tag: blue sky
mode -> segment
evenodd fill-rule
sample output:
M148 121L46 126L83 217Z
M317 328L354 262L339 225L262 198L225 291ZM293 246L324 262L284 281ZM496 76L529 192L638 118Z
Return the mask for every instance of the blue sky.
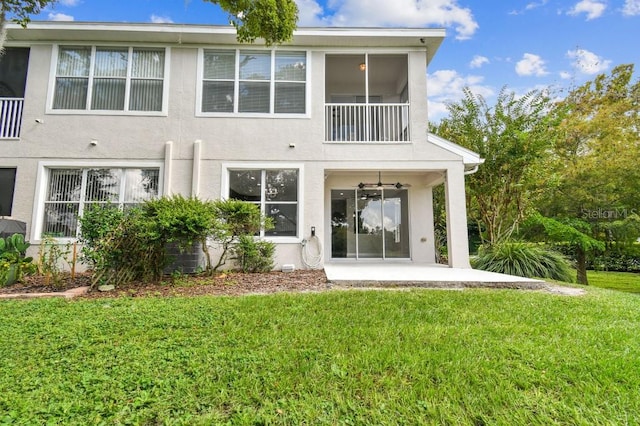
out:
M575 87L621 64L640 63L640 0L296 0L300 10L299 26L336 26L446 28L447 37L429 67L429 87L430 119L436 121L446 114L445 102L460 100L463 87L469 86L473 92L484 96L490 104L503 86L519 94L533 89L552 86L559 90ZM210 24L227 24L226 14L216 6L201 0L59 0L57 4L33 19L42 20L109 21L118 22L164 22Z

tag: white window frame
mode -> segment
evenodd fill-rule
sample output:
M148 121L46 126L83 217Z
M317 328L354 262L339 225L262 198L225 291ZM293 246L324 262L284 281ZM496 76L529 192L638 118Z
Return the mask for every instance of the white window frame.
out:
M39 244L42 240L42 232L46 200L49 182L49 169L96 169L117 168L132 169L154 168L159 170L158 191L158 198L164 195L164 162L160 161L137 161L133 162L123 161L72 161L40 161L38 164L38 170L36 180L36 190L34 200L34 205L31 230L31 241ZM75 237L60 237L55 240L62 242L73 242L78 239Z
M222 169L220 198L225 200L229 198L229 174L230 170L271 170L294 169L298 170L298 194L297 207L298 211L297 222L296 236L267 236L262 228L260 232L260 237L268 241L280 244L293 243L297 244L301 243L303 239L304 211L304 165L301 163L263 163L241 162L234 162L232 163L222 163ZM262 192L260 204L261 211L264 215L265 209L265 200L264 195Z
M264 50L271 53L270 99L270 112L266 113L258 113L238 112L239 102L239 84L241 81L239 77L239 60L241 52L246 51L256 51L260 48L247 46L246 48L238 49L229 49L213 47L201 48L198 49L196 90L196 104L195 109L197 117L248 117L291 118L309 118L311 105L311 56L309 50L290 48L292 49L274 49ZM206 112L202 110L204 71L204 54L205 50L231 51L235 53L234 100L234 112ZM298 52L304 52L306 61L305 86L305 113L275 113L275 86L278 81L275 78L275 60L276 52L287 52L285 51Z
M57 44L53 46L52 51L49 82L49 86L47 95L46 114L67 115L120 115L143 116L166 116L168 115L171 48L162 46L146 45L88 44L70 42L70 43ZM134 48L144 49L145 48L163 50L165 53L164 58L162 106L160 111L129 111L129 104L130 86L133 79L131 72L132 60L128 61L126 81L125 98L124 110L104 110L78 109L54 109L53 106L55 95L59 48L68 46L71 47L91 47L91 62L88 80L88 84L87 105L90 105L93 79L93 67L96 48L127 48L129 52L129 58L130 59Z

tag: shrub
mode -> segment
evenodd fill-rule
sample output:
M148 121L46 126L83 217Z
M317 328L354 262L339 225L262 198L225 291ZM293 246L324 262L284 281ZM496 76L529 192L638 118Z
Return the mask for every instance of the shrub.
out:
M570 264L564 256L543 246L530 244L522 242L506 242L487 246L480 246L478 256L471 262L474 268L524 277L549 279L572 282L572 272Z
M195 197L186 198L180 195L176 195L169 197L164 197L148 201L142 206L143 214L157 226L157 231L167 243L176 243L180 249L185 250L198 243L205 255L207 272L211 272L212 268L209 251L206 238L220 234L221 222L217 221L215 203L208 201L203 201Z
M56 288L60 288L63 283L63 264L71 264L69 257L71 253L71 243L62 244L58 244L53 237L44 234L40 248L38 258L38 273L44 276L47 284L50 283Z
M147 218L139 207L120 212L110 207L95 207L90 209L80 218L81 230L81 236L80 241L83 245L83 256L94 268L93 285L104 284L118 285L135 280L160 280L166 261L164 248L165 240L159 232L155 223Z
M37 269L32 262L34 258L26 256L26 250L30 247L30 243L26 242L22 234L14 234L5 238L0 238L0 285L7 285L20 280L22 276L34 273Z
M145 202L141 207L122 211L112 206L98 206L88 209L80 219L83 260L94 268L93 284L111 284L116 285L136 280L159 280L168 261L165 247L169 243L176 243L184 249L198 242L207 257L207 271L212 272L224 264L230 251L242 236L255 236L264 226L267 230L271 222L263 217L258 206L244 201L230 200L209 202L177 195ZM271 264L269 259L257 259L252 254L255 249L263 257L273 255L273 248L263 241L252 247L247 243L240 251L244 263L241 267L248 270L266 270ZM212 268L207 243L209 237L222 246L222 254L216 266Z
M214 206L216 217L219 222L219 226L213 236L215 241L221 246L221 254L217 264L213 268L214 271L218 269L225 264L231 249L241 236L245 235L250 236L254 236L258 234L262 228L269 229L272 225L271 221L262 215L258 206L252 203L232 199L228 200L218 200L214 202Z
M630 272L640 272L640 244L634 243L635 244L610 243L605 251L591 259L589 259L588 266L590 269L607 271Z
M232 251L234 259L238 261L240 268L243 272L267 272L272 270L274 265L273 258L275 250L275 244L269 241L259 240L250 235L242 235L234 245Z

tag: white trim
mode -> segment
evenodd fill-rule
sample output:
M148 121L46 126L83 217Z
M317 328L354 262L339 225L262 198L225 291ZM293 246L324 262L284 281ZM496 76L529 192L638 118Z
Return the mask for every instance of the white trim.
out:
M221 174L220 199L227 199L229 184L229 169L265 170L298 169L298 197L297 206L298 210L297 227L297 237L285 237L263 236L265 240L273 242L277 244L294 244L301 243L303 239L304 221L304 202L305 198L304 187L304 163L257 162L223 162L221 165ZM265 202L261 195L261 203Z
M82 160L44 160L38 162L32 219L30 239L33 243L40 243L44 213L44 203L46 196L48 182L49 182L47 170L53 168L143 168L159 168L158 179L158 196L164 195L164 163L161 161L144 160L138 161L133 160L129 161L88 160L84 159ZM75 241L75 238L59 238L60 241Z
M438 136L432 133L428 133L427 137L429 142L435 145L461 157L465 166L476 166L480 164L484 163L484 159L480 158L480 155L470 150L452 142Z

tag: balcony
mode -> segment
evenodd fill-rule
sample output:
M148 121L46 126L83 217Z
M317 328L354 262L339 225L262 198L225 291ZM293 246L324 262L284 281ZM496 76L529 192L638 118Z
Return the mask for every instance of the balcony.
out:
M19 139L22 121L22 117L24 98L14 98L0 97L0 139Z
M325 141L330 142L406 142L410 141L409 122L409 104L325 104Z
M410 114L410 103L408 77L408 55L402 54L380 53L382 54L366 53L358 54L349 53L345 54L327 54L325 60L325 142L367 143L399 143L411 141L409 120Z

